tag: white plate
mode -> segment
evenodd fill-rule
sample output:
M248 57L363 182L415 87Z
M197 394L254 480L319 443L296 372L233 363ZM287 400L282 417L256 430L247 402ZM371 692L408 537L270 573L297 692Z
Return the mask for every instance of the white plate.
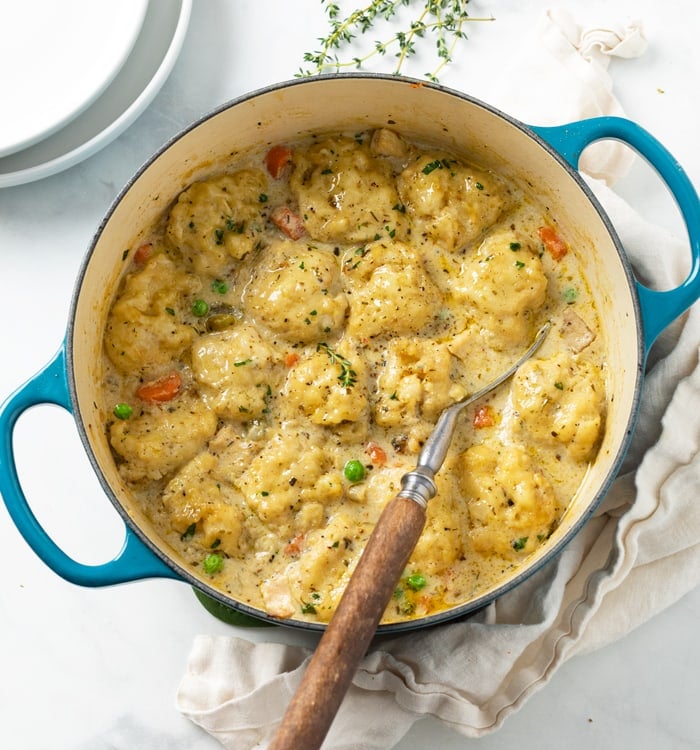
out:
M147 0L127 0L117 3L96 2L92 0L11 0L0 5L0 26L3 30L3 40L0 46L0 95L4 115L0 119L0 157L21 150L55 132L94 102L113 80L130 53L142 26L147 7Z
M154 98L169 75L182 47L189 22L192 0L149 0L140 32L127 59L112 82L95 102L58 132L23 150L0 159L0 188L24 184L55 174L80 162L97 152L113 140L132 124Z

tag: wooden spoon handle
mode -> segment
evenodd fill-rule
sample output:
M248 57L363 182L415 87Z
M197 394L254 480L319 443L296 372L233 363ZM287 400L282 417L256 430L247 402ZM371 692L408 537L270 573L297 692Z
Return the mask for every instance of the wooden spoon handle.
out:
M335 716L359 663L364 655L424 526L426 514L424 506L409 498L397 496L385 508L369 540L336 610L314 653L268 750L317 750L321 745Z

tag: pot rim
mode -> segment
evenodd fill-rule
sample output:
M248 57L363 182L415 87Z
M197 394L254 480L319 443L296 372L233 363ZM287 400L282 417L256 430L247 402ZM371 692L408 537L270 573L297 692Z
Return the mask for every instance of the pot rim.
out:
M632 267L610 218L579 172L551 145L531 127L497 108L467 94L440 84L402 76L365 72L327 74L308 78L296 78L268 85L243 94L205 113L170 138L142 164L114 199L94 233L79 270L71 299L65 342L68 389L80 438L100 485L126 525L150 551L187 583L224 605L260 621L308 631L325 631L326 624L293 619L287 620L277 618L230 597L198 578L158 547L132 518L103 473L92 446L81 410L75 374L74 343L76 310L87 271L98 243L115 210L142 175L167 151L201 125L228 110L267 94L292 87L351 80L381 81L425 87L483 109L508 123L532 140L563 168L595 210L616 251L631 294L637 343L637 363L632 401L625 429L625 438L615 449L615 456L609 459L608 471L591 499L567 532L558 539L536 563L516 570L497 588L463 604L417 619L379 625L376 635L389 635L433 626L472 615L512 590L550 563L558 559L564 549L588 522L609 490L619 471L630 443L639 411L645 356L641 309Z

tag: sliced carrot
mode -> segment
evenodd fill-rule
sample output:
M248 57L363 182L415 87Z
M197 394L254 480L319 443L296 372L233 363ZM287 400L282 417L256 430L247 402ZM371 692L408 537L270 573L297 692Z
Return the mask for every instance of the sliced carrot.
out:
M292 149L283 145L275 145L267 153L264 160L267 169L269 173L273 178L278 179L281 177L287 165L291 163L292 155Z
M134 261L137 265L141 265L145 264L150 257L153 251L153 247L151 243L145 243L140 246L136 251L134 255Z
M562 259L568 253L568 247L564 240L559 235L553 227L546 225L538 228L538 235L542 241L545 247L553 259L557 261Z
M160 403L172 400L180 391L182 384L182 380L179 372L174 372L156 380L145 383L138 387L135 394L141 399L150 403Z
M387 455L384 449L376 442L369 442L365 450L365 451L369 456L372 465L377 466L384 466L387 460Z
M491 427L495 425L495 415L491 405L484 405L477 408L475 411L473 419L473 427L476 429Z
M286 367L290 368L297 364L300 358L299 354L295 352L291 352L286 355L284 359L284 363Z
M287 236L291 239L296 240L300 239L305 234L305 228L302 219L290 209L285 206L278 206L271 212L270 217L271 221Z

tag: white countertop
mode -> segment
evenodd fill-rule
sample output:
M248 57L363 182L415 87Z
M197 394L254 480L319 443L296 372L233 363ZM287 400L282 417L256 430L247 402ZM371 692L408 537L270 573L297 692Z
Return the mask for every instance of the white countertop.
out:
M220 745L177 713L173 701L194 636L204 632L301 641L301 636L282 629L243 631L216 621L201 608L188 585L171 581L149 581L102 589L81 588L63 581L43 564L17 533L3 504L0 508L2 584L0 588L0 636L4 644L0 688L0 743L7 748L67 750L214 750ZM74 280L84 254L105 210L134 171L170 136L208 110L254 88L292 78L327 27L318 2L195 0L188 35L173 73L146 112L114 142L78 166L38 182L0 190L0 292L5 322L0 332L0 400L44 365L58 348L63 337ZM429 746L452 750L477 746L482 750L626 748L669 750L700 747L697 697L700 690L700 590L696 590L625 638L595 653L574 658L497 733L479 740L467 740L429 719L418 722L396 749L415 750ZM585 4L572 0L472 0L471 15L494 15L497 21L468 28L469 39L460 47L460 62L441 75L441 82L487 100L490 64L518 32L526 32L549 5L570 8L581 23L641 19L651 46L642 59L613 61L610 70L627 116L653 133L676 156L696 185L700 185L700 151L697 146L697 100L700 64L696 35L700 13L694 0L590 0ZM55 539L80 562L97 563L111 558L121 545L124 531L89 466L69 415L55 407L40 407L21 418L16 434L18 464L35 512ZM662 187L645 168L637 165L619 189L640 211L673 228L679 224Z

